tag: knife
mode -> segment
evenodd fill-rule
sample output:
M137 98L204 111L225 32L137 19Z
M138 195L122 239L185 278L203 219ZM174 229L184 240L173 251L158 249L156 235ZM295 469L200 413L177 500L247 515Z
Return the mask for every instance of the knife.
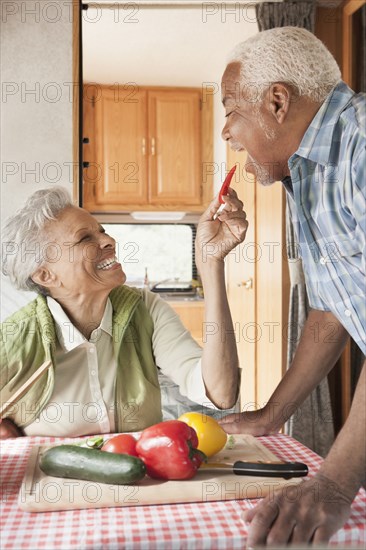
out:
M201 464L200 470L217 471L232 473L239 475L263 477L280 477L285 479L289 479L295 477L302 477L308 475L308 469L307 465L299 462L294 462L270 461L266 462L262 461L252 462L248 462L239 460L232 464L220 462L210 462Z

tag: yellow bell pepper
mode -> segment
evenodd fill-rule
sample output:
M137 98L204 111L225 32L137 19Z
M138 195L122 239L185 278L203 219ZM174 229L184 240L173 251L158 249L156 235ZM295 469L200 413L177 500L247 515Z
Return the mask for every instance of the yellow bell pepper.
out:
M197 448L209 457L217 453L225 446L227 439L227 435L215 419L213 418L198 412L187 412L180 416L178 420L186 423L196 431L198 439L198 446Z

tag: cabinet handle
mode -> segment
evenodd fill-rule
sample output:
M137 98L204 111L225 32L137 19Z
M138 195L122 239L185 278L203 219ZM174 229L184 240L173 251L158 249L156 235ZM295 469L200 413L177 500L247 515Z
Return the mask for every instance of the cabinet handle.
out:
M146 140L144 137L142 140L142 155L146 155Z
M247 290L251 290L253 287L253 279L251 278L247 279L249 280L243 281L241 283L237 283L238 288L239 287L243 287Z
M155 155L156 152L155 147L155 138L151 138L151 155Z

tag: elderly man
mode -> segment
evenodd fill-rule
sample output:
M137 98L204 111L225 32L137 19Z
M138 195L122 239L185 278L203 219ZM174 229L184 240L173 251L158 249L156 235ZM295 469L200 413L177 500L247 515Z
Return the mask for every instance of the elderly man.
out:
M365 123L366 119L365 96L354 92L343 82L336 62L321 42L305 29L285 27L263 32L238 45L232 53L222 81L223 99L227 120L222 135L233 149L248 151L247 169L265 186L281 179L286 190L291 214L302 258L311 310L303 331L292 365L266 405L262 410L227 416L222 425L229 433L244 432L260 435L277 432L287 419L288 403L298 406L334 366L350 334L365 354L365 229L366 222L365 181L366 153ZM320 542L327 541L347 520L352 502L360 486L365 480L365 365L358 383L349 417L317 475L303 484L299 493L280 495L265 499L244 517L250 524L248 545ZM329 322L333 328L333 338L329 338ZM318 337L314 338L314 325L319 329Z

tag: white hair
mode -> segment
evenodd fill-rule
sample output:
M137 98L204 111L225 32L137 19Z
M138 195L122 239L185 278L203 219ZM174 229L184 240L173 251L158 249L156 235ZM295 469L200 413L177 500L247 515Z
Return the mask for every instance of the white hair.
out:
M2 248L1 261L3 274L8 276L11 282L17 289L26 290L33 290L42 294L47 294L46 290L31 279L32 275L41 264L44 258L42 252L47 240L44 230L45 225L51 220L55 220L64 209L73 205L70 195L64 187L54 187L40 190L32 194L22 208L7 220L2 232Z
M248 99L255 99L260 100L265 89L275 82L281 82L291 84L300 96L306 96L314 102L322 102L341 79L341 72L334 58L323 43L310 32L302 28L294 27L278 27L257 34L236 46L228 56L228 63L241 62L241 85L245 88Z

